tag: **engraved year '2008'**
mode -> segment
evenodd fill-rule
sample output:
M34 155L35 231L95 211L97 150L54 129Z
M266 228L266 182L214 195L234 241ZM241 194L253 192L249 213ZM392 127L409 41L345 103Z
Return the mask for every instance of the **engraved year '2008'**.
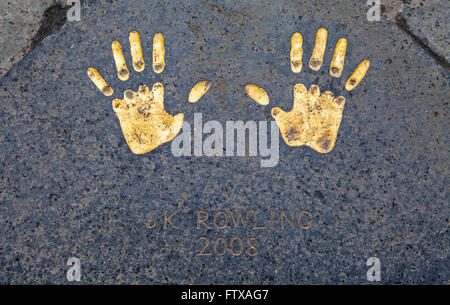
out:
M212 240L207 237L202 237L198 239L202 244L201 249L196 256L203 256L216 255L220 256L229 253L235 256L239 256L245 254L251 256L255 256L259 253L259 249L257 248L258 240L254 237L249 237L245 239L237 236L234 236L229 239L222 237L217 238Z

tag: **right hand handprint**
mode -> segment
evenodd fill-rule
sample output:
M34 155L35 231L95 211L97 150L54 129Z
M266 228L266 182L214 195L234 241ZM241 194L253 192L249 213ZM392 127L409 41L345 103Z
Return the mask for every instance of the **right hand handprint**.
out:
M286 112L277 107L273 108L271 112L279 127L282 137L289 146L296 146L307 145L321 153L328 153L334 148L343 113L345 98L341 96L334 98L333 93L329 91L321 94L318 85L312 85L308 92L304 84L295 84L294 89L294 104L291 111ZM321 68L326 47L327 37L327 30L322 28L317 31L314 50L309 62L310 69L316 71ZM347 39L338 39L329 71L330 75L337 78L341 76L345 60L347 45ZM299 33L294 33L291 39L291 71L298 74L303 68L302 60L303 52L302 46L304 37ZM369 60L363 60L347 81L345 88L349 91L354 89L364 77L370 65ZM249 96L262 105L266 105L270 102L264 90L254 85L248 85L246 89Z

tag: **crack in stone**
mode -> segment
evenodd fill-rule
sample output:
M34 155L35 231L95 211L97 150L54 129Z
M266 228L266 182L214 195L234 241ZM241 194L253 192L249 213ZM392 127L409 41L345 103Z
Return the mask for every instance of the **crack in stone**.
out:
M406 19L400 14L398 14L396 18L396 22L397 26L401 29L416 42L418 43L420 47L426 51L429 55L433 57L438 64L444 68L449 72L450 70L450 63L446 60L444 56L440 55L435 51L427 44L426 40L420 38L416 35L413 32L408 25Z
M67 13L71 6L72 5L65 5L60 2L52 5L43 13L39 28L35 35L30 39L29 43L9 59L11 66L6 67L4 71L0 68L0 80L4 76L30 52L44 39L48 36L59 30L67 21ZM85 0L80 0L80 5L87 1Z
M30 51L42 41L43 39L59 29L64 25L67 19L67 12L71 6L67 5L62 5L58 3L50 7L44 12L40 27L36 34L31 40L30 46L28 48Z

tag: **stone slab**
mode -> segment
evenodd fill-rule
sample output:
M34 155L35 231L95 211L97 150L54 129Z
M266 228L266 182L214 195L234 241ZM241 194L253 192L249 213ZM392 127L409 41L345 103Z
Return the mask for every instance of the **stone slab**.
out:
M112 1L85 2L81 21L67 23L56 33L46 38L0 80L0 283L66 283L67 259L75 256L81 260L82 284L153 284L170 283L193 284L366 284L367 258L375 256L381 260L382 284L447 283L450 277L448 255L449 236L448 231L448 72L393 22L367 22L365 1ZM216 120L271 121L270 109L275 106L288 110L292 107L294 83L302 82L308 87L313 83L348 98L336 146L329 154L320 154L307 147L290 147L280 142L280 163L274 168L260 168L260 157L173 157L170 142L145 155L133 155L125 142L109 98L104 97L87 78L86 69L94 65L115 90L115 97L120 97L125 89L137 90L139 84L161 81L165 85L166 108L169 113L184 113L186 121L192 125L194 113L202 113L204 121ZM303 33L305 59L311 55L316 29L326 27L330 33L324 62L329 62L334 45L339 38L346 37L350 45L342 79L331 79L326 66L317 73L305 67L298 76L291 73L289 59L290 37L296 31ZM197 229L195 217L199 210L207 210L212 216L216 210L243 212L256 209L267 223L270 212L310 210L312 226L308 229L282 227L260 230L250 227ZM156 76L150 69L138 74L133 72L128 83L117 80L111 50L111 41L120 40L129 63L128 32L136 29L141 35L145 57L150 63L153 34L164 33L166 48L166 70ZM206 237L211 241L208 252L219 238L230 240L234 237L258 239L258 255L199 255ZM346 79L362 59L371 59L371 68L360 86L349 94L343 88ZM211 90L196 105L186 102L190 87L204 78L212 82ZM254 83L266 90L271 102L265 108L246 97L244 85ZM178 228L163 228L163 211L181 210L173 219ZM146 226L155 209L159 218L155 229Z

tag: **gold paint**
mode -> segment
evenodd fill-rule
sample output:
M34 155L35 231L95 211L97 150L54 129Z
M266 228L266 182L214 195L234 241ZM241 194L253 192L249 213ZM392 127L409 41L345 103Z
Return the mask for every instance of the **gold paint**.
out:
M155 73L159 73L163 72L165 65L165 55L164 42L164 38L162 34L158 33L154 35L153 44L153 69Z
M121 44L117 41L112 42L112 50L116 66L118 77L120 80L125 81L129 79L129 71L126 65L126 62L123 53Z
M326 153L331 151L334 147L342 117L345 102L345 98L341 96L334 99L332 92L327 91L321 95L318 85L311 85L309 92L303 84L296 84L294 88L294 103L293 108L290 112L286 112L277 107L273 108L271 112L279 127L282 137L289 146L297 146L306 145L321 153Z
M162 83L155 83L151 91L146 85L141 85L138 91L126 90L124 93L124 99L114 99L112 106L120 122L120 125L126 141L132 152L136 154L144 154L173 139L180 132L184 117L183 113L173 116L167 113L164 109L164 89ZM133 62L133 66L136 71L140 72L145 69L145 63L143 58L141 42L138 32L132 31L129 36L130 46ZM130 74L126 64L121 45L117 40L112 43L112 50L117 71L118 77L123 81L128 80ZM162 34L154 35L153 67L158 74L164 70L164 42ZM109 96L113 94L113 90L100 75L96 69L91 67L87 71L90 78L94 83L105 95ZM172 223L169 218L168 222Z
M129 35L129 39L132 58L132 63L135 71L140 72L144 71L145 67L145 63L143 58L143 54L142 50L140 37L138 32L136 31L131 31Z
M119 120L126 142L133 153L138 154L144 154L164 143L173 140L181 129L184 117L183 113L173 116L167 113L164 109L164 89L162 83L155 83L151 92L146 85L141 85L138 92L134 92L130 90L124 91L124 99L114 99L113 104L113 108Z
M337 43L335 49L332 61L330 67L330 72L329 70L330 75L337 78L341 76L344 65L346 52L347 48L347 41L345 38L341 38Z
M292 35L291 42L290 60L291 62L291 69L293 73L297 73L301 72L302 68L302 64L303 48L302 50L303 39L302 35L299 33L295 33Z
M261 88L255 85L251 84L250 84L246 86L245 89L250 98L251 98L261 105L265 105L269 104L269 98L266 92Z
M107 84L107 83L102 77L99 73L97 69L90 67L87 71L88 75L92 81L102 93L106 96L111 96L114 92L114 91L111 86Z
M326 153L331 151L334 147L342 117L345 102L345 98L341 96L334 98L333 93L329 91L321 94L318 85L312 85L308 91L303 84L296 84L294 88L294 103L293 108L290 112L286 112L277 107L272 109L272 115L275 119L278 125L283 138L289 146L297 146L306 145L321 153ZM322 28L317 31L314 49L309 64L310 68L316 71L320 69L323 63L323 59L326 48L328 34L326 29ZM341 38L337 43L335 49L329 72L332 77L340 77L343 70L347 48L347 39ZM297 62L301 60L301 56L297 55L293 50L301 50L302 40L301 34L295 33L291 39L291 68L294 73L300 72L302 66ZM369 61L365 59L357 68L347 82L345 88L349 91L355 88L364 77L370 65Z
M195 85L191 90L189 95L188 100L191 103L195 103L209 90L210 86L210 82L206 81L201 81Z
M370 66L370 61L368 60L363 60L358 66L348 80L345 86L345 90L349 91L353 90L361 81L364 77L368 70Z
M313 53L310 59L309 66L312 70L317 71L321 68L326 47L328 31L324 28L321 28L317 31L316 36L315 44L314 48Z

